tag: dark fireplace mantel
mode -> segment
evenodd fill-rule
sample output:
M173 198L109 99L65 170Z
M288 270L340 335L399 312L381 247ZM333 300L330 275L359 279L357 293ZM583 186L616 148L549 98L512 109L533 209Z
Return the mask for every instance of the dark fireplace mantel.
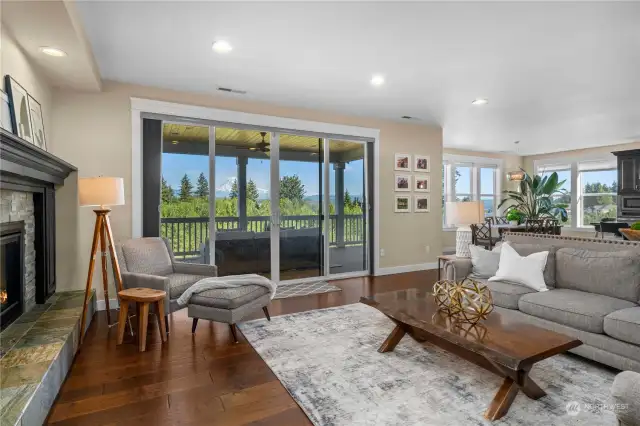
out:
M36 303L44 303L49 296L55 292L56 283L55 262L55 187L63 185L66 177L77 168L61 159L10 133L0 128L0 189L6 190L28 192L33 194L35 225L36 281Z

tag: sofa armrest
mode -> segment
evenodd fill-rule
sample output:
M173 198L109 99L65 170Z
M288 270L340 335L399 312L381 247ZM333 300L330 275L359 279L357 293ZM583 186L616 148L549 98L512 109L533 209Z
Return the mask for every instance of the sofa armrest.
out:
M624 371L616 375L611 391L613 401L616 406L615 414L622 425L636 425L640 424L640 374L632 371Z
M165 314L170 314L170 292L169 279L166 277L147 274L126 272L121 273L123 285L124 289L139 287L165 291L166 292L165 303Z
M201 275L213 277L217 277L217 266L211 265L190 263L178 262L174 262L173 265L175 274L176 273L195 275Z
M452 280L459 280L467 277L472 271L472 263L470 258L458 258L456 259L447 261L444 265L444 275L445 279Z

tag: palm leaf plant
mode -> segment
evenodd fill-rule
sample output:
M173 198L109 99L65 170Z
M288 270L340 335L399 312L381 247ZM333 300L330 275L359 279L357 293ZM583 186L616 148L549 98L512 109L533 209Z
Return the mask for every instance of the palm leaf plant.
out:
M515 191L507 190L503 191L503 199L497 208L501 208L505 203L510 203L509 210L516 209L526 218L534 219L538 218L551 217L557 218L564 222L568 221L567 204L555 201L554 197L568 194L562 187L566 180L559 181L558 174L554 172L548 176L543 177L539 175L532 177L525 172L525 177L520 183L519 191Z

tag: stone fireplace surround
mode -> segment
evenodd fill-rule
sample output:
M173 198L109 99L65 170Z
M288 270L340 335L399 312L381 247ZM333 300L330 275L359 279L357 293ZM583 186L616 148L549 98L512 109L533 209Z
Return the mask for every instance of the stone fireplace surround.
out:
M24 275L22 283L22 303L23 313L29 312L36 305L36 287L35 272L36 268L35 237L35 221L33 197L32 193L26 192L7 190L0 188L0 224L4 224L20 222L24 228L23 267Z
M37 304L43 304L55 291L56 286L55 253L55 186L64 185L64 180L76 168L51 154L23 140L12 134L0 129L0 223L24 222L24 242L23 255L24 273L22 293L23 314L29 312ZM2 328L6 328L7 324L2 324Z

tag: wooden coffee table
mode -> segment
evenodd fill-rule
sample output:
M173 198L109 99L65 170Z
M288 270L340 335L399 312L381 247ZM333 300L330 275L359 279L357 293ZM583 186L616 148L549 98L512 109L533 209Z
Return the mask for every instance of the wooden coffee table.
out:
M381 311L397 325L382 344L378 352L391 352L407 332L418 341L427 341L490 371L505 379L495 395L484 415L488 420L495 420L504 416L513 402L519 390L532 399L539 399L547 394L530 378L529 373L535 363L581 345L581 341L552 331L509 318L495 311L477 325L461 327L438 309L432 294L428 291L417 289L409 289L360 298L360 301Z

